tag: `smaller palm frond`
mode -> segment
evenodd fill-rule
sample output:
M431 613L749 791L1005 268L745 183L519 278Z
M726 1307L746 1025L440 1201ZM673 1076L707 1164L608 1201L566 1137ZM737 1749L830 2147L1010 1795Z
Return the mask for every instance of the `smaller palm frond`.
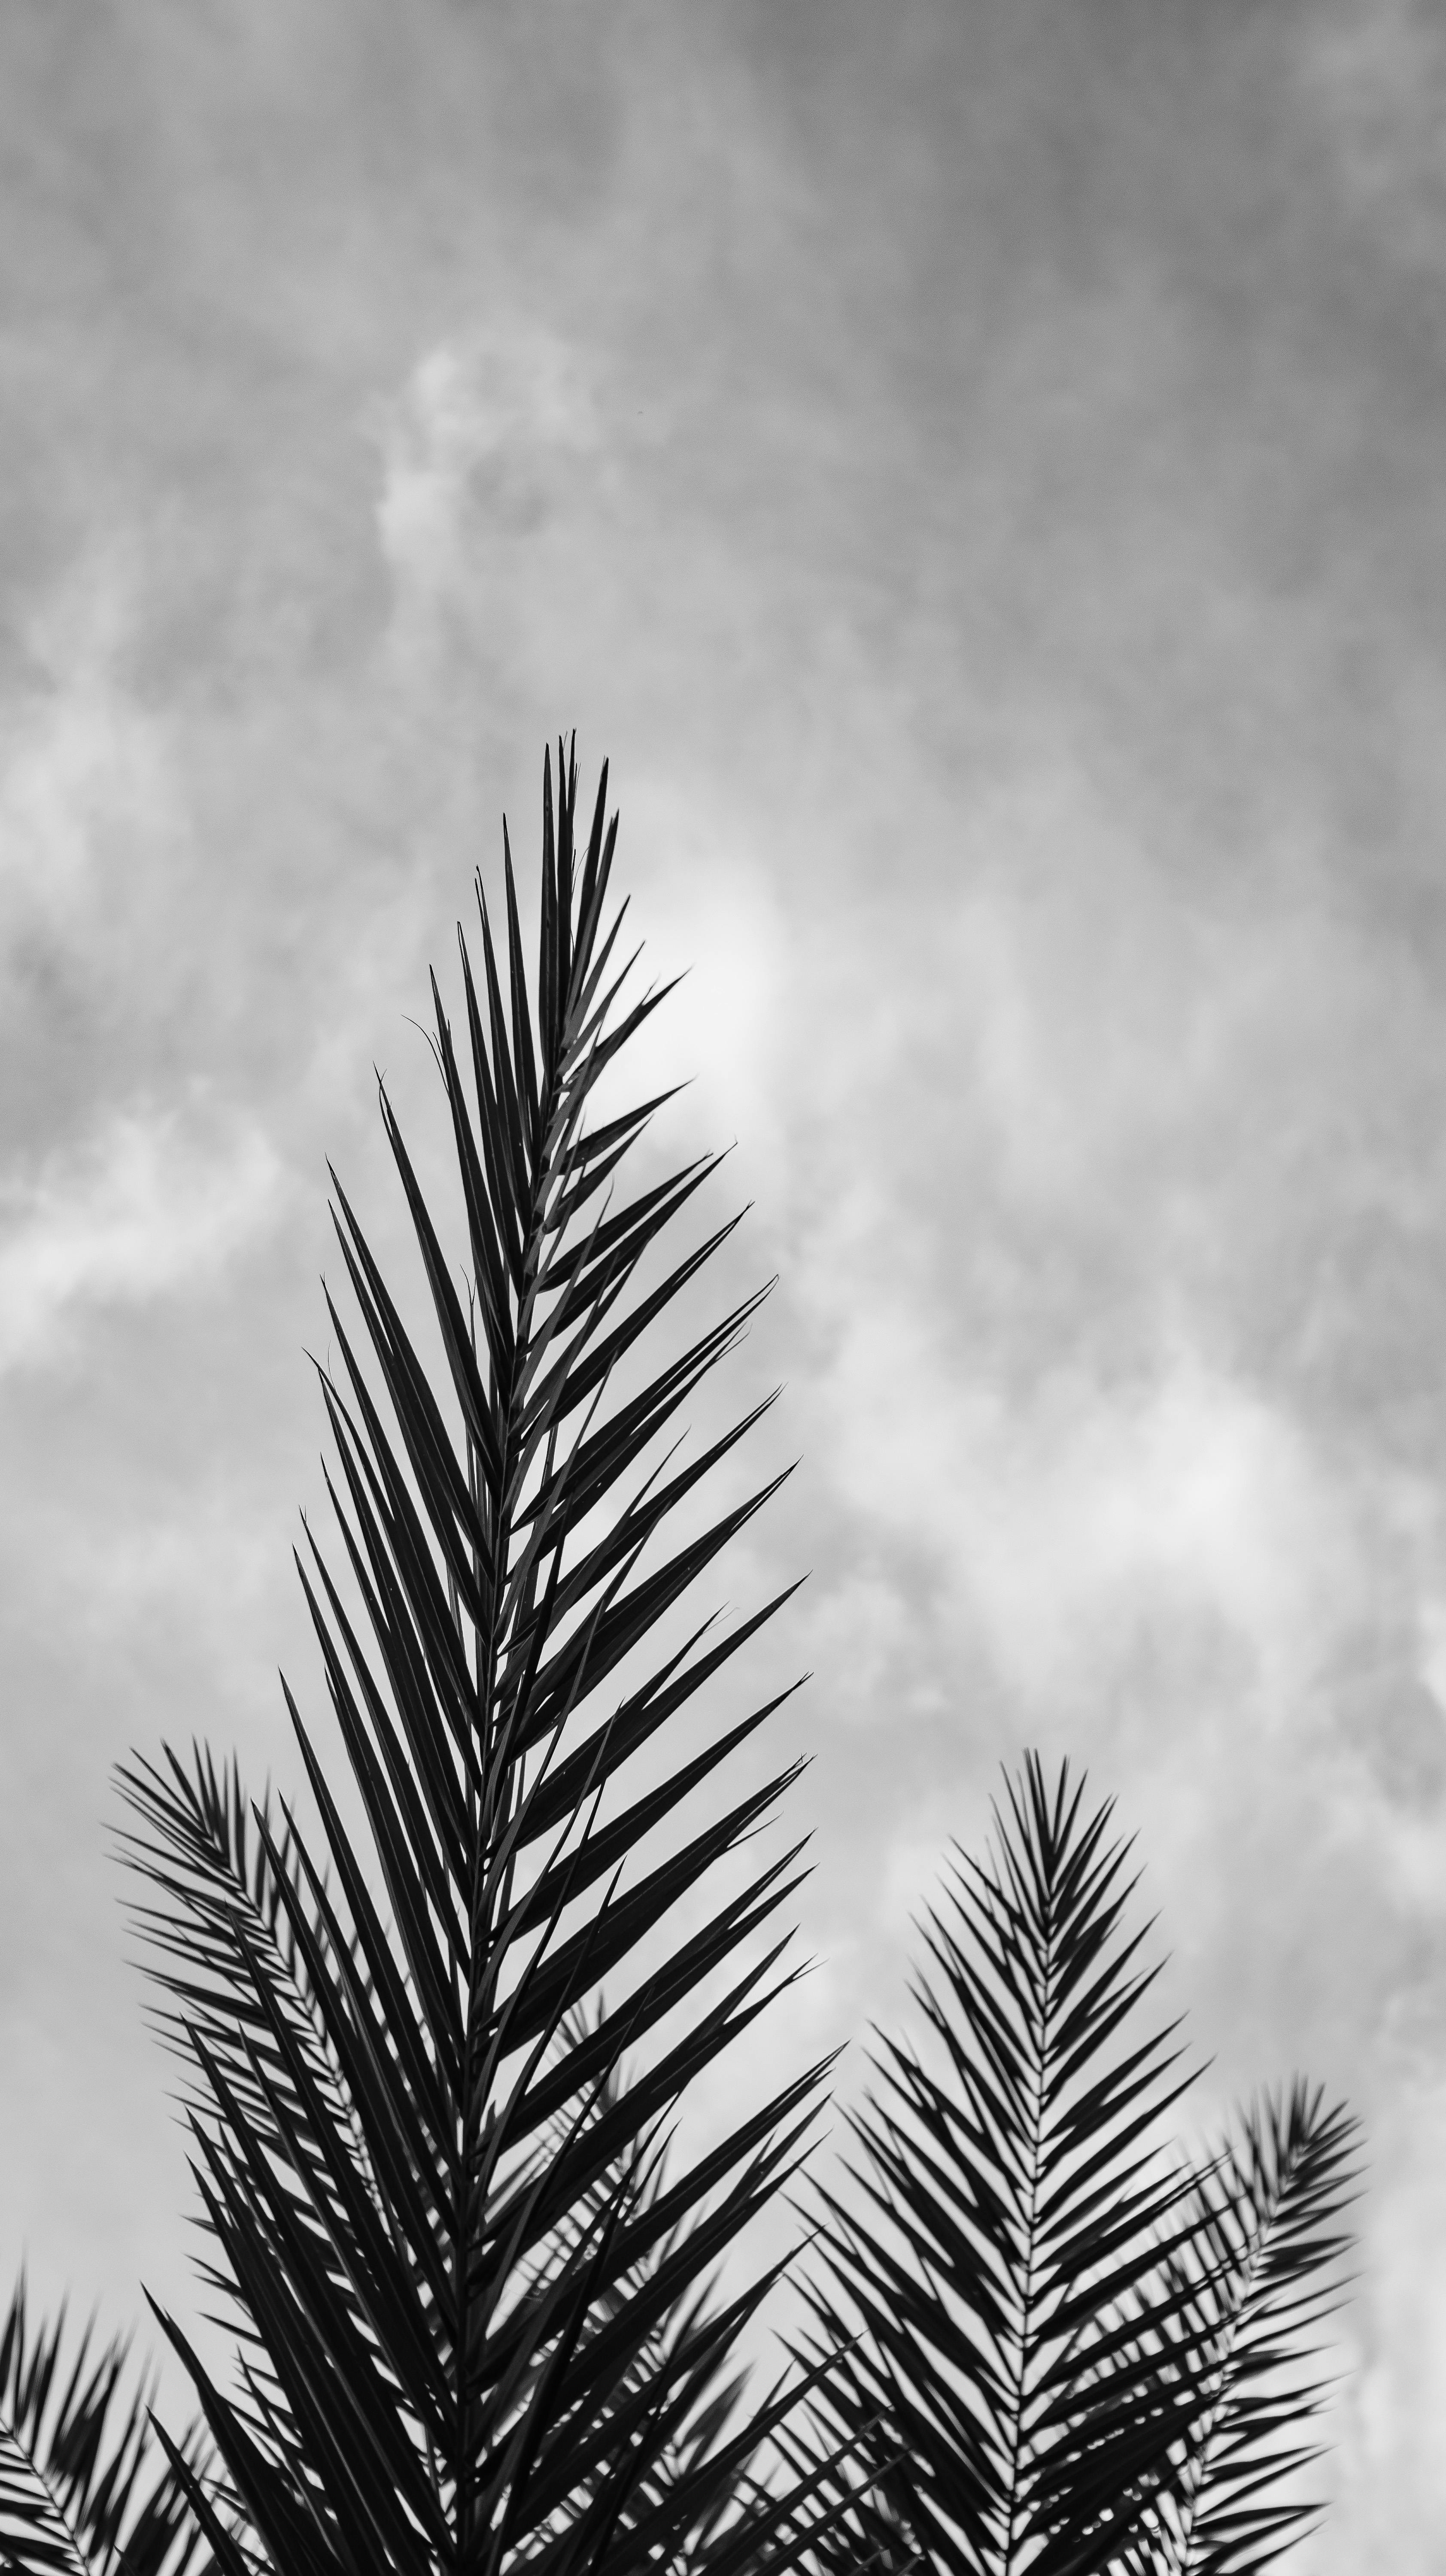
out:
M946 2576L1060 2576L1117 2565L1152 2530L1221 2404L1223 2273L1237 2264L1231 2184L1200 2179L1163 2143L1161 2119L1187 2084L1175 2030L1139 2020L1158 1969L1141 1961L1146 1928L1130 1929L1128 1846L1110 1837L1111 1805L1088 1809L1065 1764L1051 1786L1033 1755L996 1812L996 1841L983 1863L957 1852L952 1888L923 1924L930 1971L915 1984L930 2053L887 2042L875 2063L880 2085L851 2124L862 2154L849 2199L821 2194L823 2272L808 2289L814 2324L803 2352L833 2357L827 2397L794 2439L796 2460L818 2456L823 2438L851 2437L867 2464L843 2488L836 2543L820 2562L901 2569L916 2560Z
M235 1761L219 1767L206 1747L194 1743L189 1766L168 1746L159 1765L136 1756L119 1773L122 1800L138 1823L116 1835L121 1855L161 1901L131 1900L130 1917L160 1969L148 2018L184 2074L180 2100L194 2124L208 2108L213 2070L259 2151L268 2160L300 2159L308 2193L335 2208L328 2138L343 2137L352 2160L351 2180L379 2208L364 2132L357 2121L307 1959L318 1958L334 1975L339 1951L350 1976L365 1984L365 1962L339 1929L324 1875L313 1892L286 1821L276 1813L269 1789L253 1803ZM237 2309L228 2270L203 2255L198 2266L203 2284L222 2304L209 2321L239 2337L238 2370L247 2408L276 2450L301 2474L295 2427L263 2339ZM210 2499L237 2543L257 2547L241 2492L212 2465Z
M1181 2447L1175 2474L1153 2505L1139 2541L1122 2564L1126 2576L1255 2576L1312 2527L1322 2508L1290 2491L1301 2472L1321 2456L1322 2445L1301 2436L1328 2396L1331 2382L1319 2376L1318 2330L1337 2303L1341 2284L1339 2262L1349 2243L1339 2224L1356 2180L1357 2121L1297 2080L1285 2098L1269 2098L1246 2116L1240 2135L1201 2178L1192 2202L1192 2234L1163 2267L1187 2323L1187 2358L1179 2363L1170 2300L1158 2300L1144 2343L1163 2390L1208 2370L1208 2403Z
M149 2419L152 2390L145 2382L127 2388L127 2345L119 2340L94 2353L89 2329L68 2352L64 2311L50 2324L31 2325L22 2276L0 2330L0 2565L20 2576L184 2576L196 2559L199 2536L174 2470L155 2451ZM195 2440L186 2447L192 2469L200 2468Z
M306 1950L317 1944L328 1955L335 1922L323 1887L320 1901L311 1900L289 1828L276 1812L269 1788L253 1805L235 1762L219 1768L208 1748L194 1743L189 1767L167 1746L159 1766L137 1755L119 1773L122 1800L140 1824L115 1836L122 1857L141 1871L163 1902L132 1898L128 1910L155 1963L167 1963L147 2017L186 2075L185 2101L205 2100L208 2088L197 2083L196 2038L257 2119L270 2119L270 2086L288 2090L285 2054L275 2041L266 2015L234 1987L235 1958L251 1951L268 1962L271 1986L293 2006L292 2040L302 2048L311 2076L334 2086L335 2074L325 2026L292 1917L298 1910L306 1926Z

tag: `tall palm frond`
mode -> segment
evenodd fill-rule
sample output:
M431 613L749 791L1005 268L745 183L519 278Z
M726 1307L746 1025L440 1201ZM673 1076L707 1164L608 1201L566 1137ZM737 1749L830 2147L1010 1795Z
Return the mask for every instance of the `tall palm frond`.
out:
M1164 2267L1186 2323L1180 2356L1175 2315L1159 2300L1144 2337L1145 2356L1163 2384L1200 2384L1206 2400L1123 2568L1132 2576L1256 2576L1317 2521L1320 2505L1292 2491L1301 2471L1321 2456L1321 2444L1301 2438L1332 2384L1319 2378L1315 2336L1339 2297L1339 2259L1350 2241L1338 2225L1354 2184L1358 2123L1298 2080L1285 2098L1268 2098L1246 2115L1241 2134L1201 2178L1191 2201L1191 2232Z
M0 2565L20 2576L184 2576L198 2555L195 2525L177 2474L153 2443L148 2417L154 2387L146 2381L127 2385L128 2345L120 2339L93 2353L89 2330L67 2351L64 2311L51 2324L31 2325L23 2277L0 2327ZM194 2440L186 2445L187 2464L198 2473L201 2455Z
M481 980L460 941L470 1081L434 978L435 1050L446 1094L471 1278L465 1303L384 1088L380 1109L416 1235L445 1366L434 1386L336 1175L336 1229L371 1366L327 1297L343 1378L319 1372L341 1474L332 1491L361 1631L314 1540L298 1564L365 1833L353 1835L296 1702L286 1693L326 1849L254 1812L261 1881L238 1864L236 1823L176 1760L127 1772L157 1976L191 2058L196 2168L215 2257L244 2333L239 2389L223 2394L176 2323L164 2318L261 2551L282 2576L528 2568L560 2576L707 2560L715 2576L795 2550L799 2496L719 2510L784 2405L780 2395L699 2456L696 2429L769 2274L712 2309L693 2294L796 2164L824 2070L813 2067L664 2182L657 2164L686 2087L742 2036L791 1977L774 1924L797 1881L798 1846L701 1894L771 1813L798 1766L775 1773L676 1839L689 1802L780 1704L777 1698L676 1754L677 1721L790 1596L785 1589L721 1635L710 1618L676 1636L674 1610L780 1479L699 1521L699 1496L763 1407L681 1466L658 1449L691 1394L736 1345L759 1296L650 1361L667 1318L737 1221L722 1224L646 1285L643 1263L716 1166L710 1156L616 1204L619 1173L659 1100L596 1117L599 1084L663 996L620 1002L619 912L605 919L614 845L603 777L585 851L575 840L576 764L560 753L557 813L546 765L538 972L530 992L509 851L500 942L479 881ZM244 2576L242 2552L196 2484L191 2496L225 2576ZM606 1978L615 2001L579 2018Z
M1216 2496L1241 2495L1227 2462L1259 2453L1243 2434L1256 2299L1289 2268L1281 2237L1235 2165L1199 2178L1163 2143L1161 2118L1186 2084L1173 2026L1136 2026L1157 1969L1141 1964L1144 1931L1128 1928L1128 1846L1110 1839L1111 1805L1088 1812L1065 1764L1051 1787L1033 1755L1009 1791L986 1862L957 1853L952 1888L923 1926L933 1974L915 1985L933 2054L890 2043L876 2063L882 2086L851 2124L862 2155L855 2204L823 2194L823 2275L812 2284L813 2354L833 2354L833 2376L794 2455L817 2453L819 2426L855 2439L858 2462L839 2485L847 2512L825 2567L867 2558L892 2571L917 2563L944 2576L1041 2576L1155 2564L1143 2549L1196 2510L1184 2465L1212 2451ZM1320 2244L1295 2238L1296 2279L1323 2258ZM1260 2248L1249 2294L1240 2286L1246 2241ZM1270 2299L1265 2336L1292 2326Z

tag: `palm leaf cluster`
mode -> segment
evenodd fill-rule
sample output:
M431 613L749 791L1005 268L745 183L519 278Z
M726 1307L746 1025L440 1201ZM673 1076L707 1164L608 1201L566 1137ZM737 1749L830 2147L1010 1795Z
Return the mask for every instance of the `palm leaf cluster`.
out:
M298 1555L341 1756L327 1756L287 1690L315 1827L194 1748L125 1767L126 1845L162 2036L179 2062L206 2244L202 2281L235 2360L224 2385L178 2322L161 2317L201 2411L179 2440L122 2400L120 2352L60 2365L61 2329L31 2333L19 2292L0 2346L0 2566L36 2576L608 2576L906 2576L1252 2576L1300 2530L1301 2428L1320 2399L1310 2343L1329 2303L1353 2124L1299 2088L1204 2171L1164 2149L1161 2124L1187 2079L1174 2030L1154 2027L1126 1851L1068 1778L1026 1763L984 1862L965 1859L926 1927L925 2046L885 2044L850 2178L821 2194L806 2332L782 2378L749 2407L739 2354L782 2264L749 2276L741 2240L798 2169L826 2070L811 2066L763 2103L730 2090L734 2126L680 2154L681 2107L789 1982L786 1916L802 1848L760 1842L798 1766L755 1768L754 1740L781 1702L711 1716L787 1588L727 1626L694 1606L696 1585L775 1489L730 1482L757 1407L689 1456L684 1411L745 1332L758 1297L691 1321L731 1222L689 1232L715 1157L662 1174L638 1152L658 1098L627 1102L628 1047L663 995L629 998L604 777L583 839L574 759L546 765L539 925L530 973L506 833L500 922L479 887L478 969L460 933L460 1036L433 979L434 1039L456 1177L451 1229L431 1209L384 1087L380 1107L420 1262L429 1363L339 1182L333 1212L354 1321L327 1297L337 1370L320 1369L340 1552Z
M1127 2559L1128 2576L1252 2576L1310 2525L1319 2509L1294 2486L1300 2472L1321 2456L1319 2443L1301 2437L1328 2390L1318 2375L1315 2340L1335 2300L1339 2261L1349 2242L1338 2224L1351 2179L1357 2125L1298 2080L1284 2096L1257 2105L1191 2196L1189 2229L1165 2268L1174 2303L1160 2300L1144 2327L1144 2356L1165 2389L1195 2385L1203 2399Z
M116 2340L95 2353L89 2331L77 2340L67 2335L64 2311L51 2324L31 2325L23 2278L0 2327L0 2565L50 2576L184 2576L197 2557L198 2534L180 2481L153 2441L149 2418L151 2385L128 2381L126 2344Z
M823 2266L810 2285L811 2357L830 2364L812 2424L857 2445L838 2491L846 2509L824 2563L922 2564L942 2576L1069 2576L1069 2571L1244 2572L1266 2564L1309 2511L1277 2490L1308 2454L1287 2440L1323 2392L1291 2365L1328 2306L1354 2123L1302 2092L1248 2124L1244 2144L1198 2174L1169 2146L1161 2123L1186 2082L1175 2030L1140 2015L1158 1970L1142 1963L1143 1930L1129 1928L1129 1847L1110 1837L1111 1806L1087 1810L1064 1765L1051 1786L1034 1756L1009 1792L986 1860L959 1855L948 1895L923 1926L929 1966L915 1987L928 2047L886 2042L875 2065L880 2084L854 2120L853 2190L821 2193Z
M460 953L469 1072L434 981L435 1043L455 1144L471 1291L465 1301L384 1090L381 1101L444 1356L444 1403L338 1183L337 1232L363 1339L327 1301L342 1378L322 1372L347 1586L312 1541L299 1563L364 1834L350 1830L308 1726L287 1694L322 1838L256 1814L249 1879L235 1794L176 1760L127 1773L157 1970L188 2058L196 2167L221 2282L242 2325L242 2381L223 2392L178 2326L165 2319L256 2547L289 2576L531 2565L564 2576L697 2554L722 2571L783 2545L784 2504L735 2505L767 2414L716 2440L718 2379L767 2279L715 2309L691 2296L793 2164L820 2080L810 2069L666 2181L660 2151L684 2088L747 2032L787 1974L771 1924L796 1882L796 1848L724 1879L711 1907L697 1893L762 1825L794 1775L777 1771L674 1837L667 1832L771 1712L759 1708L679 1756L677 1720L787 1597L781 1593L721 1636L706 1618L680 1639L664 1623L773 1485L698 1520L698 1492L757 1416L736 1424L688 1463L657 1456L684 1403L735 1344L758 1300L733 1308L649 1372L637 1358L728 1233L725 1223L650 1276L644 1265L714 1167L696 1163L619 1201L618 1173L657 1102L591 1119L601 1080L661 996L622 1005L604 776L585 848L575 840L576 765L562 762L556 814L547 774L539 960L530 989L509 853L500 946L479 883L481 978ZM190 2498L225 2576L242 2576L246 2554L196 2479ZM581 2015L606 1978L615 2001Z

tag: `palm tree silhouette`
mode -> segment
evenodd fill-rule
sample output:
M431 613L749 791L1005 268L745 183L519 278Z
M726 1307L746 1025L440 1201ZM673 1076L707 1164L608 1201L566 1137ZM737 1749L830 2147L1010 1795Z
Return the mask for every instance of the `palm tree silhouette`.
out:
M787 1585L731 1626L693 1608L694 1588L782 1480L717 1504L715 1479L765 1405L680 1462L682 1408L739 1343L763 1291L686 1333L695 1284L737 1219L663 1256L719 1158L625 1187L658 1098L614 1104L619 1063L664 994L627 999L604 768L585 845L578 831L576 760L559 745L557 801L545 762L539 933L530 981L506 828L501 931L478 884L481 977L459 932L465 1067L435 977L433 1050L448 1106L462 1263L429 1205L383 1086L380 1107L419 1254L442 1364L430 1372L335 1174L335 1228L360 1331L326 1300L340 1371L320 1370L343 1572L307 1532L299 1562L342 1754L327 1758L287 1690L315 1828L195 1747L124 1765L125 1840L164 2038L178 2056L209 2251L203 2278L236 2336L235 2380L222 2388L178 2321L156 2313L196 2392L198 2423L178 2438L124 2393L119 2352L60 2368L61 2326L30 2332L20 2291L0 2350L0 2564L45 2576L577 2576L753 2576L927 2563L943 2576L1257 2567L1296 2527L1297 2506L1272 2500L1279 2442L1315 2400L1287 2360L1320 2314L1351 2124L1298 2093L1205 2173L1160 2166L1151 2129L1180 2083L1168 2038L1123 2035L1150 1981L1119 1932L1122 1860L1078 1795L1027 1767L991 1869L967 1864L927 1936L940 1985L920 1990L942 2073L902 2045L885 2051L882 2096L858 2125L871 2208L827 2194L812 2337L757 2403L744 2403L739 2345L783 2265L740 2275L747 2229L799 2171L827 2067L811 2066L678 2164L678 2109L792 1980L785 1915L803 1846L751 1850L800 1766L740 1778L737 1760L789 1693L709 1727L707 1694L791 1596Z

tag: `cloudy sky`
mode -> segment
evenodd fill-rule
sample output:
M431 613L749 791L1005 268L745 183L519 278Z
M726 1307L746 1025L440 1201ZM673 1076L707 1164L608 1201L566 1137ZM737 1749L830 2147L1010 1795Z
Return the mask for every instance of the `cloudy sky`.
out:
M1197 2117L1299 2067L1348 2094L1370 2135L1361 2279L1342 2329L1331 2521L1306 2569L1446 2567L1446 23L1412 0L10 0L0 20L0 2263L138 2315L138 2282L189 2308L182 2148L145 2033L106 1829L114 1762L193 1730L240 1750L249 1777L295 1768L281 1726L278 1662L320 1702L289 1563L298 1506L318 1504L326 1155L396 1247L372 1065L422 1140L437 1102L410 1015L449 953L475 861L535 848L542 741L575 727L588 782L612 757L623 877L657 969L692 963L655 1056L694 1081L669 1140L736 1140L738 1285L778 1271L738 1392L782 1379L759 1464L802 1466L731 1578L742 1600L776 1570L813 1569L779 1655L815 1674L785 1748L812 1752L799 1825L816 1831L804 1928L819 1965L788 2045L829 2042L901 2008L911 1921L948 1837L978 1841L1000 1760L1070 1751L1139 1832L1177 2002L1212 2061Z

